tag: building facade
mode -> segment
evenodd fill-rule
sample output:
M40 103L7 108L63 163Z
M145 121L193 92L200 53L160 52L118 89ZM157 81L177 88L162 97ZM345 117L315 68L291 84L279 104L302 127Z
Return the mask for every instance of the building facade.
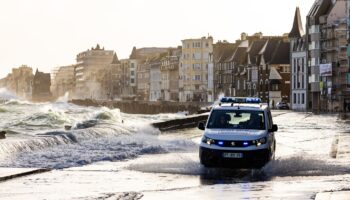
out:
M18 68L14 68L12 69L12 73L8 74L6 78L3 81L3 87L8 88L6 89L14 93L17 97L22 98L29 100L32 99L32 93L33 87L32 89L33 83L33 79L34 77L32 68L25 65L23 65Z
M320 112L321 106L320 100L321 98L321 86L320 73L321 53L320 49L321 45L321 39L320 34L321 36L320 25L320 16L325 15L328 13L332 5L332 0L316 0L310 10L307 16L306 33L307 53L307 63L309 75L308 79L309 81L309 90L310 94L308 95L310 100L309 107L312 111L316 112Z
M136 97L138 100L149 101L150 97L150 67L153 59L157 57L161 54L168 52L168 48L149 47L137 49L138 48L134 47L131 54L129 58L130 76L130 84L133 88L135 86L136 93Z
M103 82L107 80L105 80L106 72L109 68L113 60L114 51L110 50L106 50L102 48L97 44L97 46L86 51L79 53L76 58L77 62L75 65L75 86L74 97L82 99L86 98L97 99L108 99L108 97L109 89L103 88Z
M161 62L162 56L160 55L153 59L149 62L150 73L150 80L149 78L150 84L150 90L149 101L157 101L162 100L161 97L162 97L161 92L162 81L161 70Z
M214 99L218 99L221 96L234 96L233 87L234 89L234 76L232 72L233 68L233 64L229 61L237 48L237 45L234 43L229 43L225 41L221 42L220 40L219 42L215 44L213 49L214 69Z
M132 70L131 68L131 64L129 59L121 59L120 62L120 76L119 80L120 85L119 89L120 89L119 93L121 93L120 98L123 99L135 99L136 97L136 79L135 75L136 73L135 64L134 62Z
M348 27L347 26L348 33L348 37L347 35L348 40L349 42L350 41L350 3L348 0L347 2L347 21ZM350 45L348 41L348 47L347 46L348 52L348 65L350 69L350 46ZM347 80L348 82L348 87L350 88L350 70L349 71ZM348 104L350 104L350 102L345 102ZM350 111L349 109L346 111ZM350 90L349 88L348 91L350 91Z
M213 57L212 59L213 51L213 39L210 35L209 37L204 37L197 39L188 39L182 40L182 55L180 60L179 77L179 100L182 102L192 101L211 102L214 100L213 90L214 86L213 79Z
M52 72L52 81L51 90L53 97L57 98L63 96L68 92L68 97L70 98L74 91L75 86L74 71L75 65L71 65L67 66L64 66L60 67Z
M299 8L297 6L294 18L293 26L289 34L290 44L290 49L291 55L290 53L291 61L290 59L291 67L291 75L290 79L291 83L290 105L292 110L301 111L306 111L308 108L308 75L306 55L307 54L306 50L306 46L307 46L304 32L301 20Z
M160 72L161 70L161 100L168 101L179 101L179 68L180 58L182 54L181 47L176 48L178 49L173 50L169 50L168 55L162 58L161 61Z
M279 41L278 45L273 54L273 56L268 66L269 72L269 102L272 107L275 107L277 102L290 102L290 44L287 39L283 40L283 39Z
M320 79L320 86L321 98L320 96L321 111L328 111L335 112L344 110L344 101L350 100L347 94L349 69L348 65L347 48L348 43L347 38L347 20L346 1L334 1L328 13L319 17L320 25L321 48Z
M52 95L50 90L51 84L51 78L50 73L47 73L39 72L38 69L37 69L35 74L33 78L32 100L35 101L48 101L52 100Z

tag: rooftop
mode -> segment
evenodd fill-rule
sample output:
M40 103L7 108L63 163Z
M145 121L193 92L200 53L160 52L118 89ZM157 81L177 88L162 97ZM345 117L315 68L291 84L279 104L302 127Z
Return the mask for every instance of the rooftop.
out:
M291 38L301 38L304 34L301 18L300 13L299 7L297 7L295 13L293 25L292 29L289 34L288 36Z

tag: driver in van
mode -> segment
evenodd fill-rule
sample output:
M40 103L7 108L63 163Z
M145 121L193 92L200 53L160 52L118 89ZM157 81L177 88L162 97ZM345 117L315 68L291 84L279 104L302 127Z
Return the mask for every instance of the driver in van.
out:
M259 114L255 113L252 113L250 116L250 120L248 122L247 127L250 129L259 129L263 128L263 125L262 118Z
M223 114L219 116L218 126L221 128L226 128L230 126L229 122L231 119L231 118L229 114Z

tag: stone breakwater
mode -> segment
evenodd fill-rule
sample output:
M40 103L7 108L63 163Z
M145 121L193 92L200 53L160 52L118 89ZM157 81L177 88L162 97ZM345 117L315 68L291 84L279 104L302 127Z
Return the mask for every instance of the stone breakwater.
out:
M188 112L188 114L194 114L200 111L202 107L208 106L208 103L196 102L158 102L136 101L116 101L100 100L84 99L82 100L78 99L74 99L68 102L82 106L96 106L94 107L104 106L110 108L118 108L121 112L125 113L134 114L152 114L167 113Z

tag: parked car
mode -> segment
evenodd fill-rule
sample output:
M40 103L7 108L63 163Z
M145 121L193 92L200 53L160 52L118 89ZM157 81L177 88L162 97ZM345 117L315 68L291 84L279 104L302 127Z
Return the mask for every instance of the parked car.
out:
M288 103L284 102L279 102L276 104L276 108L279 109L289 109L289 107Z

